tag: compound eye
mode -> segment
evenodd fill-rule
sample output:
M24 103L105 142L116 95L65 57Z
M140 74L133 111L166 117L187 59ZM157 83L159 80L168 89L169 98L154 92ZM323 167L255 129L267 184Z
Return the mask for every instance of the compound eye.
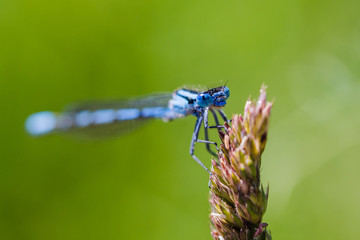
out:
M210 94L199 94L197 97L197 102L199 106L203 107L207 107L212 104L213 100Z
M224 94L226 95L226 99L230 96L230 92L228 87L225 86L223 89Z

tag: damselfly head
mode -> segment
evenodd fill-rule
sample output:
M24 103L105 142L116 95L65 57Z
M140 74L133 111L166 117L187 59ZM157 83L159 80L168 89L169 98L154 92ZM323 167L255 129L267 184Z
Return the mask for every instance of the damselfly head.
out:
M215 88L211 89L210 90L199 93L196 100L198 105L201 107L211 107L209 106L221 108L225 106L226 105L226 101L230 95L229 87L225 86Z

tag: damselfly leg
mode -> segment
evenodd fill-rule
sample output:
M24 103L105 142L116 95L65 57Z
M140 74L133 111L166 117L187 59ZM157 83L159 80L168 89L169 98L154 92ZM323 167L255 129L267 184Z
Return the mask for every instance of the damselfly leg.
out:
M222 128L225 126L220 126L216 113L213 109L205 108L203 114L198 117L196 122L194 131L192 137L190 148L190 154L196 162L198 162L205 170L211 174L209 170L199 159L199 158L194 155L195 143L198 142L205 143L207 151L212 155L216 157L218 156L215 152L211 150L210 145L211 144L215 145L217 152L219 152L219 150L217 146L217 143L209 140L208 129L211 128ZM212 113L216 126L209 126L208 123L208 115L209 111ZM204 130L205 140L202 140L198 139L199 132L201 128L202 124L203 121L204 123ZM221 113L219 110L219 113L226 123L228 121L225 114L221 111Z
M212 109L210 109L211 112L213 116L216 126L220 126L220 124L217 116L215 111Z
M209 129L208 124L208 107L204 112L204 130L205 140L208 141L209 141L208 130ZM216 157L218 156L215 152L211 150L210 145L210 143L206 143L206 148L208 152L212 155ZM218 125L219 125L219 123L217 117L215 113L211 108L210 110L214 116L215 124ZM218 150L217 145L216 143L214 144L218 152Z
M221 110L219 109L217 110L220 115L225 122L229 122L229 121L226 116L224 112Z
M190 148L190 154L195 161L199 164L210 174L212 174L211 173L207 167L194 155L194 150L195 144L198 140L198 137L201 126L202 125L203 117L201 114L197 119L196 122L194 131L192 137Z
M209 143L206 143L206 148L208 152L212 155L216 157L218 156L215 152L211 150L210 145ZM209 141L208 130L208 128L204 128L204 133L206 142L207 141Z

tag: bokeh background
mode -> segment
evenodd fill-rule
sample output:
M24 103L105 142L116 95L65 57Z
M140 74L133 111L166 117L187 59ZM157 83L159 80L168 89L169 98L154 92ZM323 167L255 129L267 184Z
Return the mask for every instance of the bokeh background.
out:
M274 239L359 239L360 205L359 112L360 44L360 1L298 0L250 1L246 0L152 1L124 0L53 0L0 0L0 94L1 98L0 183L0 239L198 239L211 239L209 226L208 175L187 153L195 119L191 117L169 123L156 121L120 138L97 142L81 142L61 136L34 138L28 136L23 129L25 117L34 112L48 110L59 111L68 103L89 99L120 98L145 95L149 93L171 91L180 86L199 84L212 87L227 81L232 94L225 110L228 115L242 112L247 97L257 98L261 83L267 84L269 100L275 99L267 148L263 156L262 178L265 185L270 184L269 206L264 221L269 223ZM211 159L202 146L198 146L197 155L209 165Z

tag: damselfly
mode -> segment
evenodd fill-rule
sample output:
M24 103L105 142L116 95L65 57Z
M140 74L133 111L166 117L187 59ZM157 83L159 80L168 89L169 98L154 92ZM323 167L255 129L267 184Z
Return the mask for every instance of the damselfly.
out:
M190 146L190 155L208 172L210 172L194 153L195 142L206 143L206 148L213 156L217 154L210 149L210 143L217 147L217 143L209 140L208 128L216 128L221 127L217 116L217 112L224 121L228 121L225 114L221 109L226 105L226 101L230 94L229 87L223 86L205 91L199 91L182 88L175 91L173 93L153 95L137 99L114 101L92 102L76 104L72 105L60 113L56 113L48 111L35 113L29 116L26 121L25 126L28 133L35 136L64 132L88 138L107 136L121 133L137 125L145 120L152 119L161 119L165 122L192 115L197 118ZM209 111L213 116L216 126L209 126L208 121ZM199 132L203 123L204 125L204 140L198 139Z

